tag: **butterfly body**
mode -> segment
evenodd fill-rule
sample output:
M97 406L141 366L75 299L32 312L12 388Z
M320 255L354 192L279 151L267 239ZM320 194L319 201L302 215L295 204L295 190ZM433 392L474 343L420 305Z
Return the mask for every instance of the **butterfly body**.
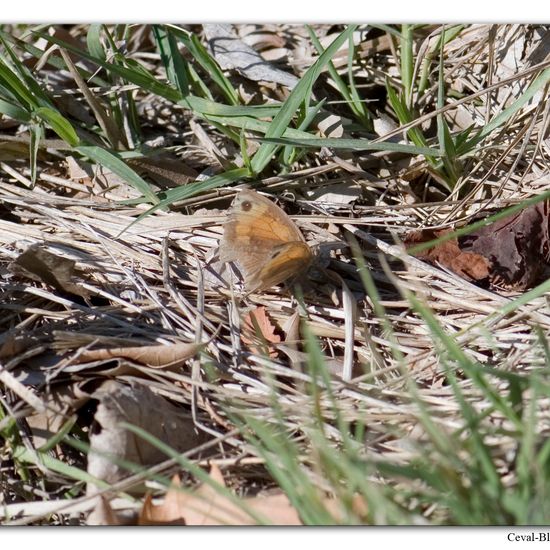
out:
M220 248L220 259L223 263L237 261L243 272L247 291L251 292L272 287L304 272L309 266L313 258L311 250L297 226L283 210L268 199L252 190L243 190L236 197L231 207L224 229L224 234Z

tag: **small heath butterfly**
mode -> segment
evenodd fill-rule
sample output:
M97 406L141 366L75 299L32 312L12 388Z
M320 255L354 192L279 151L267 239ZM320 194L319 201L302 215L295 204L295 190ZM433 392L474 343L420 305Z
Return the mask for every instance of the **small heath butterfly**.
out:
M241 268L246 288L250 292L269 288L301 274L308 268L313 259L313 254L297 226L283 210L268 199L252 190L244 190L238 193L231 206L224 228L224 234L220 246L220 259L222 263L236 261Z

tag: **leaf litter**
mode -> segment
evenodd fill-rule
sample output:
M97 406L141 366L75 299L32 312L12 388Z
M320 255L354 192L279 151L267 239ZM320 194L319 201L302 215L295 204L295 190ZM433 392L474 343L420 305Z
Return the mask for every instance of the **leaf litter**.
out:
M305 389L318 381L307 368L301 320L319 340L330 372L330 393L319 392L316 405L323 413L324 427L335 446L343 444L331 411L334 398L349 422L368 426L362 453L397 466L421 457L426 439L394 350L401 354L435 423L447 433L463 426L459 404L445 379L444 366L428 329L401 294L407 290L423 297L441 325L472 360L508 373L529 373L545 363L537 349L536 330L550 333L550 312L544 294L506 314L498 313L523 290L535 285L548 258L548 216L542 204L412 258L396 243L416 229L412 242L424 242L487 215L486 204L500 208L548 190L548 170L542 157L536 153L545 119L534 97L464 165L463 183L448 197L421 157L409 158L394 152L304 152L287 171L259 173L256 183L294 218L310 243L356 236L387 313L379 316L366 293L348 246L329 250L324 267L339 277L311 279L301 302L281 288L243 297L236 279L232 294L207 285L207 269L217 250L234 189L218 189L184 199L168 211L159 210L129 227L145 209L129 200L140 194L123 180L89 159L65 157L56 143L47 140L39 147L37 183L30 186L29 135L24 125L5 125L0 142L14 145L0 160L0 308L1 406L11 415L0 420L1 429L16 418L27 467L38 477L43 466L26 451L49 447L48 456L82 472L75 490L75 470L49 470L50 494L23 491L10 445L2 443L2 460L9 454L0 503L1 520L40 523L57 516L64 523L94 512L99 523L149 522L205 523L216 520L254 522L238 507L205 484L185 500L179 490L156 487L156 496L142 498L152 485L145 473L128 473L128 461L152 472L167 456L129 430L120 422L142 427L200 466L224 465L224 480L271 524L305 522L279 491L271 502L267 493L275 485L264 460L233 425L233 415L245 414L284 429L305 455L301 463L325 499L322 503L339 522L337 491L318 476L308 451L307 428L314 413ZM455 133L511 106L528 81L520 75L540 62L541 29L536 26L497 26L495 40L489 42L489 25L471 25L446 45L446 84L465 98L456 109L446 106ZM214 123L152 94L134 90L142 127L157 159L132 165L160 192L170 180L182 184L242 163L239 147ZM346 72L351 42L360 61L352 74L363 96L391 117L390 138L404 139L385 98L386 77L399 78L389 34L364 28L354 34L332 59L337 70ZM273 54L284 73L298 79L318 56L303 25L274 25L262 34L262 26L234 25L232 42ZM461 391L488 424L505 426L490 444L505 487L514 486L514 429L469 379L461 381ZM292 82L278 86L270 57L265 56L261 83L251 79L242 62L231 60L251 101L269 105L285 99ZM326 73L316 85L316 97L329 97L321 113L327 132L373 138L353 124ZM89 118L94 116L82 89L47 61L36 70L62 99L75 96ZM146 68L165 77L158 56L141 55L141 47L151 49L152 40L144 26L136 26L127 43ZM54 436L67 425L93 449L88 458ZM10 269L28 246L43 266L22 272ZM547 437L548 400L538 401L536 433ZM63 39L80 46L85 40L88 26L73 26ZM314 25L323 48L337 36L332 25ZM513 76L487 96L485 65L494 67L493 82ZM162 471L182 475L181 487L192 486L187 471L172 462ZM367 505L356 499L357 517L372 519ZM97 67L70 53L80 71ZM428 107L421 114L427 127L436 117ZM424 511L426 519L438 522L437 507ZM434 104L434 89L428 89L422 107ZM123 94L102 81L101 94ZM119 498L120 491L130 491L138 501ZM393 485L401 482L381 476L377 483ZM88 99L99 90L88 81ZM488 289L471 283L490 279ZM271 407L273 389L280 415ZM187 30L206 32L202 26L190 26ZM436 27L422 30L426 39ZM197 508L190 517L189 500ZM390 270L379 260L382 252ZM123 508L132 518L119 516Z
M520 212L503 218L460 237L445 241L417 254L421 258L448 268L466 279L480 283L488 282L495 287L519 290L525 290L533 286L541 276L545 267L550 267L550 240L548 202L542 202L524 209ZM452 230L435 230L425 229L407 235L404 242L407 247L431 241L450 233Z

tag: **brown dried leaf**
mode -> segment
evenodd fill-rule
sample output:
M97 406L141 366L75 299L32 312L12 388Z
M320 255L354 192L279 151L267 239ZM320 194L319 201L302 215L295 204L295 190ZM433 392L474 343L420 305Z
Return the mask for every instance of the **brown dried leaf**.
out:
M243 321L242 340L249 348L251 352L260 355L264 353L266 347L271 357L277 357L277 352L275 347L268 344L277 344L281 342L281 337L275 332L276 328L268 317L265 307L261 306L248 312ZM264 346L258 345L258 339L264 344Z
M301 326L301 319L299 311L297 311L286 320L281 327L285 335L284 341L287 343L295 343L301 341L301 334L300 330Z
M182 492L179 478L175 476L172 481L172 486L167 493L163 503L159 505L153 505L151 497L146 498L139 519L139 525L201 525L205 526L222 525L256 525L257 521L231 500L206 483L201 485L197 490L191 493ZM291 505L286 495L281 493L275 495L242 499L247 506L275 525L298 525L302 524L296 511ZM222 487L226 486L221 472L217 466L213 465L210 472L210 478Z
M174 490L170 489L167 494L163 503L159 505L153 504L152 498L151 494L147 494L144 501L143 506L138 519L138 525L186 525L184 517L184 510L180 509L180 504L178 500L174 498L169 498Z
M296 510L291 504L287 496L283 493L271 495L263 497L256 497L245 500L249 507L263 517L269 520L271 524L280 526L299 525L303 524Z
M172 486L167 493L163 503L159 505L153 505L150 498L145 500L139 519L139 525L179 524L184 525L249 525L254 524L249 516L231 501L207 484L203 484L195 491L190 493L180 490L181 484L179 479L176 475L173 480ZM211 479L225 488L225 484L222 474L217 466L212 466L210 474Z
M87 395L80 389L84 382L76 383L66 383L48 386L46 390L41 396L46 405L46 410L27 416L26 421L31 431L33 444L37 448L41 447L50 439L59 432L62 427L72 416L73 420L77 417L74 416L75 411L89 400L89 395Z
M10 264L10 269L13 273L46 283L60 291L85 297L89 296L89 292L72 281L75 275L75 261L71 260L48 251L45 247L39 244L32 244Z
M32 347L40 344L39 338L35 336L30 336L26 334L18 334L10 333L5 339L0 347L0 359L8 359L28 350Z
M355 495L352 497L351 508L355 515L361 518L366 517L368 512L368 507L364 497L360 495ZM332 498L330 499L324 499L324 505L334 518L336 522L341 523L344 519L341 505L337 499Z
M91 396L98 401L90 437L90 452L88 458L88 474L112 484L126 474L126 469L115 463L114 459L129 461L135 464L147 466L161 462L165 457L164 453L126 428L122 423L127 423L138 427L158 438L178 452L185 452L204 442L204 436L196 431L191 414L171 404L168 400L156 394L143 384L134 381L128 385L111 379L101 385ZM97 490L95 484L88 483L87 494L94 494Z
M202 344L188 343L176 343L178 344L165 345L120 347L105 349L85 350L80 353L78 357L79 362L108 360L122 358L128 359L145 365L154 368L177 368L196 355L203 346Z
M506 217L459 239L459 246L463 250L481 255L490 263L490 277L493 284L518 290L523 290L534 284L544 268L544 264L549 262L549 202L542 202L527 208L511 216Z
M463 252L459 247L457 239L452 239L416 254L418 258L434 263L438 263L459 275L469 280L476 281L481 281L489 276L489 269L490 265L486 258L478 254L470 252ZM426 229L408 234L404 242L407 247L433 240L451 232L450 230L439 230Z
M87 525L103 526L124 525L129 524L113 510L108 499L104 495L100 495L95 507L89 515L86 521Z
M445 242L420 253L416 256L429 261L440 263L466 279L478 281L488 278L493 285L516 290L524 290L534 284L544 268L545 264L550 263L550 202L541 202L462 237ZM434 239L450 232L449 230L437 230L427 229L407 235L405 244L409 246Z

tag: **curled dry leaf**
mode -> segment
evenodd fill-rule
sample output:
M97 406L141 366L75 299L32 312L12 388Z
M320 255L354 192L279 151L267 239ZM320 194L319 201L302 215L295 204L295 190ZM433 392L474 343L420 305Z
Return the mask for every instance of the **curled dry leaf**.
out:
M146 496L138 521L138 525L200 525L204 526L225 525L258 525L259 521L279 526L301 525L303 524L297 511L284 493L280 492L264 496L259 496L241 499L243 508L211 485L204 483L195 490L190 492L182 490L179 476L174 476L171 486L162 503L155 505L150 495ZM335 525L346 520L344 509L341 502L333 498L323 498L323 504L333 517ZM365 518L367 514L367 505L362 495L354 495L351 504L351 511L359 518ZM217 465L212 465L209 477L220 487L227 488L222 474Z
M459 247L457 239L452 239L416 254L418 258L426 260L432 263L438 263L454 272L458 275L466 279L473 281L481 281L485 279L489 276L489 262L481 255L470 252L463 252ZM408 235L405 240L405 245L408 247L433 240L451 232L450 230L439 230L425 229L425 230L414 232Z
M154 505L150 497L146 498L138 520L139 525L201 525L205 526L222 525L255 525L259 522L231 499L210 485L205 483L193 492L183 492L179 478L175 476L163 502L158 505ZM274 525L302 525L298 514L284 494L280 493L272 496L247 498L242 501L251 511ZM210 478L219 486L226 487L222 474L218 467L213 465L210 472Z
M81 296L87 297L90 293L74 282L75 274L75 261L50 252L43 245L37 244L32 244L10 264L10 269L13 273L46 283L60 291Z
M177 368L183 364L189 359L195 356L202 347L202 344L188 343L178 343L176 344L166 345L119 347L106 349L84 350L78 356L78 362L98 361L125 358L140 363L153 368Z
M164 453L126 428L122 423L133 424L159 439L178 452L185 452L204 442L204 437L196 431L190 414L173 405L164 398L154 393L146 385L135 382L127 384L113 380L109 380L101 385L91 396L98 401L90 437L90 451L88 459L88 474L112 484L128 473L126 469L116 464L115 460L122 460L145 466L155 464L166 458ZM94 494L97 490L95 484L88 483L87 494Z
M243 321L242 340L248 347L252 353L259 355L265 354L267 348L270 357L277 357L277 351L274 346L269 344L277 344L281 342L281 337L275 332L276 328L268 317L265 307L261 306L248 312Z
M541 274L545 265L550 264L550 220L549 215L550 203L542 202L502 219L462 237L444 242L418 254L420 258L445 266L464 278L479 282L487 278L493 285L509 289L523 290L533 285ZM406 247L435 239L450 232L450 230L437 230L428 229L409 234L405 240Z
M326 204L332 206L336 205L341 206L348 205L361 198L362 192L361 186L347 182L345 183L341 183L323 186L319 186L307 192L308 198L320 204Z
M32 437L33 445L38 448L44 445L53 437L58 434L63 425L70 419L76 420L75 411L89 400L89 396L82 389L83 382L78 383L66 383L49 386L47 390L43 393L42 398L46 405L45 410L26 417L26 421L29 427Z
M103 494L97 497L97 504L89 515L86 521L87 525L104 526L127 525L131 524L127 521L124 521L122 514L116 512L111 506L108 499Z
M550 244L549 237L549 202L541 202L495 222L459 239L459 246L463 250L479 254L488 260L491 266L490 270L491 282L495 285L518 290L523 290L533 285L542 272L544 265L548 264Z
M291 89L298 83L298 79L295 75L277 68L263 59L261 55L242 40L236 35L231 25L225 24L207 24L203 26L210 48L219 64L224 69L235 69L242 75L250 80L257 81L271 82L283 85Z
M145 502L138 523L142 525L161 524L210 525L252 525L251 518L229 499L208 484L202 484L195 492L185 492L181 490L181 484L176 476L162 504L154 506L150 500ZM210 475L211 479L218 484L225 488L223 477L218 467L213 466Z

